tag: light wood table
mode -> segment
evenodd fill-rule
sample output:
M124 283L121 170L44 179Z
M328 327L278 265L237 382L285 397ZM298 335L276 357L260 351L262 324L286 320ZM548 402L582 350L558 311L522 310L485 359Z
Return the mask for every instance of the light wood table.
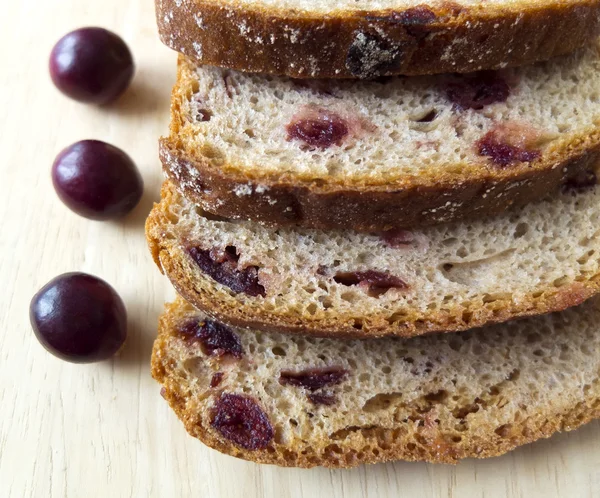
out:
M348 471L282 469L243 462L214 452L190 437L159 395L159 387L149 376L149 358L156 322L164 301L173 298L173 291L151 262L143 234L144 218L158 194L161 176L157 152L157 137L167 129L170 87L175 77L175 55L161 45L156 34L152 0L2 0L0 23L0 144L2 185L0 255L0 498L75 497L91 498L200 496L209 498L256 497L354 498L423 497L600 497L600 424L593 423L578 431L525 447L504 457L486 461L468 461L454 467L409 463L370 466ZM124 354L112 361L94 365L70 365L47 354L34 337L28 319L29 300L36 290L56 274L76 269L98 275L115 286L128 306L130 335ZM88 138L103 139L128 151L142 170L146 184L144 199L133 214L120 223L91 223L71 213L58 200L50 183L50 166L58 150L75 141ZM104 26L122 35L130 45L137 62L137 75L131 88L118 105L102 110L74 103L56 92L49 79L46 60L53 43L67 31L85 25Z

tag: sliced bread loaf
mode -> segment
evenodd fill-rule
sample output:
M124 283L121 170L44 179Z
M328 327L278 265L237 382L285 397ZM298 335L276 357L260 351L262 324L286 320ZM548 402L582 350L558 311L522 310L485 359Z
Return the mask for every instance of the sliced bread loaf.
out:
M310 467L314 466L343 467L401 459L453 463L462 458L495 456L559 431L572 430L600 415L600 303L596 299L566 312L464 332L401 340L392 338L367 341L312 338L230 328L206 318L181 299L168 306L161 319L152 357L152 374L163 386L162 393L190 433L212 448L244 459L287 466Z
M148 219L146 231L151 251L157 264L165 272L181 295L200 309L222 321L237 325L304 334L371 337L387 335L410 336L435 331L463 330L488 323L563 309L578 304L598 292L600 285L600 187L589 187L590 178L586 178L555 198L486 220L437 226L418 231L396 231L374 234L345 231L269 228L248 221L230 221L206 215L168 183L163 188L163 200L155 206Z
M300 82L289 79L246 74L196 65L180 57L178 81L173 93L170 137L161 141L161 156L165 171L184 193L211 212L231 218L249 219L276 225L293 224L314 228L351 228L364 231L414 227L501 212L511 205L521 205L539 198L598 159L600 147L600 43L595 43L586 50L531 67L474 75L407 78L397 77L377 82L326 81Z
M571 51L588 43L599 31L600 4L597 0L491 1L464 0L429 2L414 0L156 0L156 13L161 39L168 46L196 59L201 63L260 73L286 74L297 78L365 78L393 74L429 74L454 71L463 72L527 64Z

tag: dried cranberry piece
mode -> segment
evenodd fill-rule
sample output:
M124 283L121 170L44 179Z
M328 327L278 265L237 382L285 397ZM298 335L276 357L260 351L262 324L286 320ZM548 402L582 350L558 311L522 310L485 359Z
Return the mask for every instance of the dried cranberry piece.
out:
M461 110L470 109L480 110L486 106L498 102L505 102L510 93L510 88L507 82L498 73L491 71L477 73L473 76L463 77L447 84L446 89L446 94L448 99L455 104L455 107Z
M376 297L383 294L392 288L405 289L409 288L408 284L398 277L391 275L387 273L373 270L350 272L338 272L334 277L334 281L346 286L362 285L368 288L369 295Z
M411 231L399 229L393 229L381 233L382 238L389 246L394 247L398 247L409 246L415 242L415 236Z
M224 376L223 372L218 372L213 375L211 379L210 386L211 388L215 388L219 386L222 381Z
M418 25L429 24L435 21L436 17L435 13L425 5L420 5L415 7L409 8L401 12L393 12L391 16L393 20L405 25Z
M215 403L211 425L224 437L240 447L249 450L257 450L266 448L274 437L274 431L267 416L254 399L246 396L225 393Z
M165 386L161 387L160 392L161 397L163 397L163 399L167 399L166 396L166 392L167 392L165 387L163 387Z
M423 5L413 7L400 12L394 12L391 16L392 21L405 26L407 33L418 39L424 38L430 31L425 26L435 21L436 19L436 14L430 9Z
M298 387L303 387L311 391L315 391L325 386L340 384L348 374L348 371L340 367L328 367L326 368L316 368L306 369L298 372L286 371L281 371L279 382L282 385L290 385Z
M286 126L288 140L299 140L305 143L312 148L326 149L334 145L340 145L349 132L349 128L345 120L335 113L324 109L305 109Z
M241 341L237 335L231 329L224 325L215 321L209 320L200 321L194 320L183 324L179 328L180 333L186 337L189 343L194 343L198 342L204 354L211 356L223 356L228 355L237 358L241 358L243 353Z
M321 405L330 406L336 403L337 400L335 396L331 394L309 393L308 392L307 397L314 405Z
M515 162L530 162L538 158L541 154L539 150L528 150L523 147L507 143L501 140L494 131L490 131L483 137L476 144L479 155L488 157L496 164L501 167L505 167Z
M228 287L233 291L237 293L244 293L251 296L266 296L265 288L258 281L258 266L249 266L241 270L238 267L237 263L240 257L236 255L235 247L229 246L223 253L215 254L215 251L205 250L198 247L188 247L187 252L200 268L205 273L219 283Z
M572 192L570 193L575 193L583 191L589 189L597 184L597 176L595 172L591 170L584 170L579 172L571 178L569 178L565 181L562 186L562 192L565 193Z

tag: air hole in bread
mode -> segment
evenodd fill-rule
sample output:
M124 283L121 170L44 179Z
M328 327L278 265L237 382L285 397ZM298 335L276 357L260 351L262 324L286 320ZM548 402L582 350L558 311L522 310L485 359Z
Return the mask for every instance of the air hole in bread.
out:
M352 304L356 302L358 298L357 294L356 294L352 292L345 292L340 295L341 299Z
M459 240L455 237L451 237L442 240L442 245L445 246L449 247L457 243L458 241Z
M284 357L287 355L286 351L283 347L279 346L276 346L272 348L272 353L276 356Z
M451 349L455 351L460 352L461 349L463 345L463 341L461 339L457 338L451 338L448 343L448 345Z
M553 286L557 288L558 288L562 287L568 283L569 283L570 279L568 276L563 276L553 281Z
M447 391L442 389L442 390L437 391L432 393L430 393L424 396L424 400L431 404L439 404L444 402L448 397L448 393Z
M509 258L514 253L515 249L509 249L477 260L461 262L460 261L452 262L443 262L440 267L445 277L449 280L456 283L464 285L469 285L486 275L489 267Z
M498 435L503 438L507 438L511 433L512 425L510 424L505 424L496 428L494 432Z
M451 412L454 418L461 420L465 419L468 415L479 412L480 407L478 403L472 403L467 405L456 408Z
M318 307L317 307L316 303L309 303L306 307L306 311L311 315L315 315L317 311Z
M515 228L514 234L514 238L517 239L522 237L527 233L529 229L529 225L525 222L520 222Z
M203 144L199 152L202 155L209 159L215 160L220 159L222 160L224 156L222 152L217 148L211 145L207 144Z
M387 318L387 322L390 324L394 324L400 322L404 322L406 319L408 315L404 312L402 311L401 311L393 313L390 317Z
M321 296L320 295L319 300L323 309L327 310L333 307L333 302L330 296Z
M582 265L588 263L590 259L595 253L595 251L593 250L591 250L589 251L578 259L577 262Z
M165 215L169 221L171 223L174 225L178 223L180 218L179 218L178 214L177 214L172 211L169 211L165 212Z
M196 377L200 378L206 374L206 365L201 357L193 357L185 360L182 365L184 370L190 374Z
M206 219L210 221L219 222L230 222L231 220L227 218L214 214L204 211L201 207L197 206L196 205L195 209L198 215L202 216Z
M213 112L211 110L204 108L199 108L196 113L195 118L196 121L201 122L206 122L210 121L213 116Z

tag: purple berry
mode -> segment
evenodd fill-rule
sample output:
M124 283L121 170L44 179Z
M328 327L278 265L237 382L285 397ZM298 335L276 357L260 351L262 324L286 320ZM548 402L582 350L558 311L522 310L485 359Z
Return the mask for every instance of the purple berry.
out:
M35 335L43 346L50 352L61 359L75 363L89 363L109 359L120 349L126 338L126 325L127 319L125 306L116 291L106 282L96 277L87 274L74 272L57 276L43 287L33 298L30 304L30 319Z
M57 88L64 94L73 99L81 102L99 104L107 104L117 99L128 87L134 74L134 64L131 52L123 40L115 34L103 28L89 27L76 30L67 34L56 43L51 52L49 65L51 78Z
M55 159L52 169L52 179L54 187L59 197L71 210L84 217L95 220L106 220L119 218L130 212L138 204L143 192L143 180L136 166L127 154L118 148L98 140L84 140L67 147Z

